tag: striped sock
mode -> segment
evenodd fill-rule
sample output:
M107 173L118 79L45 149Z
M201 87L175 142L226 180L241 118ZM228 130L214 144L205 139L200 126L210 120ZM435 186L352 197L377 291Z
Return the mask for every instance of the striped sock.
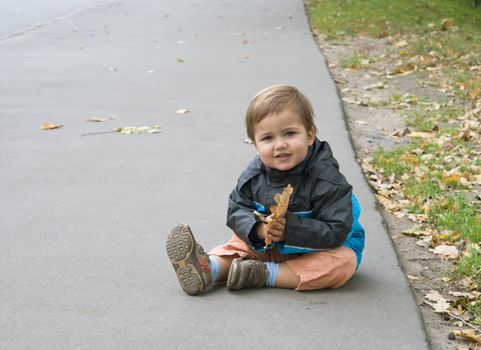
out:
M213 256L209 256L211 271L211 281L212 283L216 282L219 276L219 264L218 260L214 257Z
M276 285L277 276L279 267L279 263L269 262L264 262L268 272L267 275L266 280L264 284L267 287L275 287Z

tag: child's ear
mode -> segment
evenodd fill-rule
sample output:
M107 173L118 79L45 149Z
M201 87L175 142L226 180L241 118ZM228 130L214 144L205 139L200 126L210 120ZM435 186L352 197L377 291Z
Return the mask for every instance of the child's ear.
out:
M314 127L311 127L310 131L308 133L308 140L309 146L312 146L313 142L314 144L315 136L315 131Z

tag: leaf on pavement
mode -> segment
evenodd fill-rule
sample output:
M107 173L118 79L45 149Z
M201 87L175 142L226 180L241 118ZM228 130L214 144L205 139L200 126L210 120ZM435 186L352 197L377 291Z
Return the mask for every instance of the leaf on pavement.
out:
M95 122L93 123L104 122L105 120L105 118L97 117L92 117L86 120L89 122Z
M185 114L189 113L189 110L184 108L185 109L178 109L176 112L176 114Z
M44 123L39 127L43 130L48 130L57 129L62 127L64 126L60 124Z
M159 133L162 131L160 130L161 126L160 125L156 125L151 127L147 126L137 127L127 127L119 128L118 131L122 134L143 134L141 133L152 134Z
M151 127L150 126L134 127L125 127L117 128L114 130L95 132L85 133L81 136L97 135L111 133L132 134L153 134L160 133L161 131L161 126L159 125L155 125Z

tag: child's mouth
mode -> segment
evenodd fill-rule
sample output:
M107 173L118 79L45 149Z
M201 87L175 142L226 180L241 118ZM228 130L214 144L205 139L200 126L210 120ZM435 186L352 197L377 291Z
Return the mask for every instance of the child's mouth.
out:
M275 156L276 159L281 160L285 160L289 158L290 154L282 153L283 154L279 154Z

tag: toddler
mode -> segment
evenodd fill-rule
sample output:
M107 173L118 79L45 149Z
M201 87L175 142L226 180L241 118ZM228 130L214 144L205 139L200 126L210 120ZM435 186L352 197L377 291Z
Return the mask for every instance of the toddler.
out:
M359 266L364 246L364 230L359 223L360 207L352 192L352 187L341 173L328 143L317 139L312 107L308 99L294 87L285 85L275 85L262 90L253 97L246 112L246 131L257 151L257 155L240 175L237 185L230 195L228 204L227 223L234 233L228 242L213 248L207 255L196 241L188 225L182 224L174 228L168 236L166 246L167 253L182 288L188 295L198 295L214 282L226 282L227 287L232 290L257 287L276 287L300 290L310 290L341 287L349 280ZM270 215L269 208L275 204L273 197L289 184L293 187L287 213L267 226L254 212ZM266 246L265 239L273 243Z

